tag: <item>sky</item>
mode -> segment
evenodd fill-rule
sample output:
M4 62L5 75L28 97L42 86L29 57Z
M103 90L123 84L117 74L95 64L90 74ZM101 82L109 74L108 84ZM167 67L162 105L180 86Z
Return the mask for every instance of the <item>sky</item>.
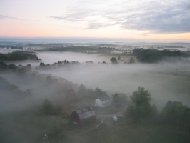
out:
M185 39L190 40L190 0L0 0L0 36L3 37L79 37L102 38L112 38L145 39Z

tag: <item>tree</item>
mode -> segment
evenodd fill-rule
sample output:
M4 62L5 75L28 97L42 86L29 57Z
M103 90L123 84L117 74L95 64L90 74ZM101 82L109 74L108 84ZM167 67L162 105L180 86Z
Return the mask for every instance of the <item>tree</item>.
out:
M129 61L129 64L131 64L135 63L135 61L134 57L131 57Z
M104 64L106 64L106 61L101 62Z
M106 92L98 88L96 88L94 92L96 96L96 98L104 99L108 99L109 96L108 96Z
M15 64L10 64L9 63L8 68L11 69L15 70L17 67Z
M45 66L45 64L41 62L40 65L41 67Z
M113 95L112 96L113 100L113 104L117 107L125 106L127 102L127 96L123 94L119 94L117 93Z
M7 68L7 64L3 63L5 62L0 61L0 69L6 69Z
M31 69L31 64L27 64L26 67L27 69Z
M119 60L121 60L121 56L119 54L118 59Z
M190 118L190 108L184 105L180 102L176 101L168 101L167 103L161 112L161 114L164 118L164 121L171 124L180 126L181 127L186 127L190 128L190 122L189 124Z
M144 118L149 117L155 113L156 113L156 107L151 105L150 100L151 102L151 94L146 90L142 87L138 87L138 90L133 92L133 95L131 97L131 105L128 107L127 112L129 116L130 117L136 120L140 120Z
M117 64L118 63L116 58L114 57L113 56L110 60L112 64Z
M60 114L61 110L59 107L55 107L49 100L45 100L42 105L42 109L41 110L43 114L48 115L56 115Z
M137 59L142 62L149 63L154 63L159 61L166 57L186 57L187 55L188 54L180 51L161 50L155 49L134 49L133 51L133 55L136 56Z

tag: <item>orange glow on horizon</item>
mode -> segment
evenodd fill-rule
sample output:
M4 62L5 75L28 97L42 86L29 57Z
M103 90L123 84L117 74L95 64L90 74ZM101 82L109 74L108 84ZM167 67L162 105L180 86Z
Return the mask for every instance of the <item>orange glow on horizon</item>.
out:
M169 34L155 33L151 33L151 31L141 31L135 30L123 29L119 26L113 26L104 28L96 29L85 29L86 25L82 23L78 26L75 25L75 23L62 23L50 22L48 23L35 21L31 22L27 21L11 21L11 23L8 19L8 21L2 21L2 23L0 23L0 36L3 37L56 37L61 37L70 38L74 37L89 38L101 38L122 39L144 39L148 40L148 39L152 40L156 39L161 40L190 40L190 31L189 33Z

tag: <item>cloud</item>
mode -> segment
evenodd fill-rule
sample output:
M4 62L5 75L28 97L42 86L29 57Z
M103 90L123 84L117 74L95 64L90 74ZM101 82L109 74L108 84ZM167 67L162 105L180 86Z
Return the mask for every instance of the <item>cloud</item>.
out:
M110 23L91 23L91 21L88 25L87 29L97 29L111 26L115 25L115 23L111 24L112 23L108 24Z
M0 13L0 19L10 19L15 20L19 18L9 16L1 15Z
M164 7L158 6L160 5L149 6L149 9L139 14L134 15L127 17L126 18L125 22L121 23L124 28L130 29L145 30L149 30L158 33L177 33L190 32L190 23L189 25L190 19L190 1L187 1L183 3L178 3L174 5L168 5Z
M49 16L49 18L60 20L64 20L64 17L58 16Z
M61 16L49 16L49 18L60 20L71 21L73 22L78 21L88 21L88 17L91 17L96 15L100 15L100 13L90 10L85 9L81 10L83 9L76 9L73 11L69 11L65 13Z
M97 29L101 28L115 25L119 25L125 29L130 29L146 31L150 31L156 33L177 33L190 32L190 0L169 0L165 1L151 0L144 0L138 1L140 0L110 0L109 2L99 3L96 5L94 2L92 6L88 0L85 0L85 6L73 7L61 16L51 16L49 17L58 20L62 20L74 22L81 21L88 23L88 29ZM81 1L79 0L79 6Z

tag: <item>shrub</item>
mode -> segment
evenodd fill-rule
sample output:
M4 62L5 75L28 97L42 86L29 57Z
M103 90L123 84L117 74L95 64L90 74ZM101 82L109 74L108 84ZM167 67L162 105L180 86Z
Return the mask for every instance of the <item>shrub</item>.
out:
M55 107L49 100L45 100L42 105L42 109L41 110L43 114L48 115L57 115L61 113L61 109L59 107Z
M112 64L117 64L118 63L116 58L114 57L113 56L110 60Z
M164 121L167 123L180 126L185 126L189 128L190 128L190 122L189 124L190 118L190 108L184 105L180 102L176 101L168 101L167 103L161 112L161 114L164 118Z
M135 120L140 120L151 116L155 114L157 110L156 107L150 104L151 96L151 94L146 90L142 87L138 87L138 90L133 92L133 95L131 97L131 106L130 104L127 110L127 114L130 115L128 116Z
M127 102L127 96L123 94L115 94L113 95L112 96L113 100L113 104L117 107L125 106Z

